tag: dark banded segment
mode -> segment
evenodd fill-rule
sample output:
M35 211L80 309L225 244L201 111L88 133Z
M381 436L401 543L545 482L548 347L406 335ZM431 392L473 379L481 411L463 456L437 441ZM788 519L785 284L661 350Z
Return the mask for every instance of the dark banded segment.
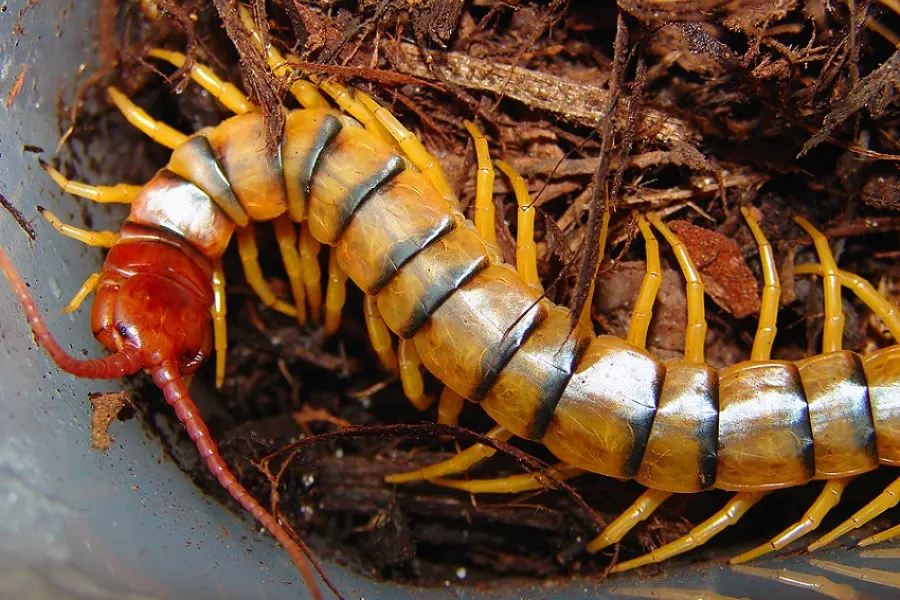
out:
M733 491L757 491L801 485L812 478L815 471L813 442L808 405L802 387L799 372L794 363L783 361L744 362L722 370L719 375L720 398L718 462L715 488Z
M487 250L481 237L469 222L465 222L428 246L402 267L377 295L378 308L388 327L403 338L411 338L451 294L489 264Z
M162 169L144 186L132 203L128 221L143 225L167 230L190 242L200 253L209 258L216 258L224 254L235 228L235 224L206 193L191 182L167 169Z
M868 387L860 358L854 352L842 351L815 356L798 362L798 367L803 387L809 407L815 458L815 476L832 478L850 476L870 471L878 466L875 442L875 430L870 409Z
M216 127L205 132L211 148L234 193L252 221L268 221L284 214L287 209L287 199L281 160L280 144L274 151L267 148L266 142L268 134L262 113L252 112L227 119Z
M620 478L633 478L637 473L654 420L665 371L663 363L645 351L621 339L609 336L598 336L592 340L578 364L554 412L549 426L541 441L552 453L563 461L595 473Z
M399 269L431 243L450 232L462 219L461 215L453 213L448 205L418 172L405 170L389 182L377 189L356 213L335 247L339 264L347 275L367 294L375 295L395 276Z
M593 328L584 323L579 323L574 330L570 330L571 318L569 311L548 304L548 313L546 317L509 360L482 401L482 407L495 421L503 423L505 427L517 436L538 441L544 435L556 406L574 370L578 357L593 337Z
M465 398L473 398L480 386L489 387L492 379L546 315L546 307L538 302L539 294L522 281L514 269L506 265L491 265L481 271L447 297L413 337L415 346L424 365L447 386Z
M876 433L876 444L880 464L896 466L900 466L900 344L874 352L864 357L863 364L868 386L870 404Z
M666 371L657 411L636 480L641 484L650 488L680 493L688 493L701 491L713 485L716 479L719 411L718 402L719 392L717 371L708 365L684 362L674 362L666 364Z
M224 173L215 156L207 138L200 134L191 138L185 143L175 149L171 155L167 168L171 171L193 183L211 197L216 204L240 227L246 227L249 223L249 216L235 195Z
M310 185L308 222L312 235L322 243L332 245L336 243L352 219L355 212L371 193L404 170L405 165L402 159L394 153L392 148L363 129L345 128L336 135L323 151L314 171Z
M296 110L289 113L286 120L282 148L282 161L290 214L293 221L300 223L306 219L308 198L312 176L323 151L331 141L342 129L341 121L331 114L330 109L320 110Z

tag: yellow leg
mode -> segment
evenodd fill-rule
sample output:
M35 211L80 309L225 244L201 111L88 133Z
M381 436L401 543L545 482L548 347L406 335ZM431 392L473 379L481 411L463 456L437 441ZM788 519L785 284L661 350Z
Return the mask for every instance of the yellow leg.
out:
M877 497L861 509L850 518L827 534L809 546L807 550L811 552L828 544L852 530L864 525L887 510L897 505L900 500L900 477L892 483Z
M587 546L587 552L594 553L618 542L639 523L645 520L666 500L671 497L672 493L660 490L647 489L634 503L605 528L603 532Z
M495 173L491 162L487 140L481 131L470 121L464 121L464 125L473 139L475 146L478 170L476 180L476 192L474 216L474 222L476 229L490 249L499 254L497 245L496 224L496 210L493 198L493 193Z
M99 247L110 248L115 245L119 237L118 233L110 231L91 231L79 228L63 222L51 212L38 206L38 210L51 225L61 234L65 236L76 240L93 247Z
M275 77L291 80L289 91L305 109L321 109L330 107L327 101L319 92L315 85L296 76L295 71L289 61L296 58L289 55L289 59L285 59L270 43L264 43L260 34L256 27L251 14L244 6L239 6L240 17L246 30L250 32L254 45L261 51L265 49L267 61Z
M704 288L698 269L691 258L685 245L655 214L649 214L648 219L656 227L672 247L686 280L688 323L686 332L685 349L685 361L704 364L704 350L707 325L705 317Z
M337 330L340 324L341 316L346 300L346 286L347 276L340 267L337 261L337 253L333 251L329 252L328 275L328 282L326 290L325 309L325 331L329 334L334 334Z
M396 119L391 112L364 93L357 91L355 95L358 101L367 107L378 121L394 139L412 163L432 184L452 207L458 210L460 209L458 197L454 192L443 169L433 155L429 153L419 139Z
M742 207L741 211L756 240L759 250L764 282L758 326L751 352L751 360L758 361L766 361L770 359L771 350L777 330L776 326L778 307L781 291L772 247L766 238L758 223L752 216L747 208Z
M363 125L367 130L395 148L400 149L399 144L384 125L378 120L370 109L352 95L347 87L334 81L326 80L310 75L310 81L317 85L319 89L327 95L345 112L349 114Z
M548 470L549 477L539 473L519 474L501 478L485 479L455 480L439 478L429 479L429 483L444 487L465 491L472 494L486 493L491 494L513 494L549 488L554 488L554 481L564 481L573 477L583 474L584 470L563 463L559 463Z
M853 478L849 477L827 481L820 494L801 519L780 533L767 543L739 555L730 560L730 564L737 564L751 560L778 550L817 528L827 513L839 503L844 490Z
M281 300L277 299L271 288L264 278L259 264L257 247L254 227L251 225L247 227L240 227L236 228L239 255L245 274L246 279L251 288L259 297L264 305L292 317L296 317L297 313L294 307Z
M310 312L310 320L315 323L319 322L321 317L322 296L321 269L318 256L322 245L312 235L307 225L303 224L301 228L299 242L299 252L301 264L303 281Z
M686 535L649 553L634 559L618 564L610 570L615 573L625 571L649 564L657 563L703 545L714 536L735 523L755 504L767 493L764 492L737 493L723 508L701 524L695 527Z
M384 369L395 373L398 372L398 361L392 345L392 339L391 334L380 314L375 296L366 295L364 299L364 317L371 345Z
M465 399L450 388L445 386L441 394L438 405L438 418L437 422L441 424L458 426L458 420L465 404Z
M429 480L465 471L481 461L494 455L497 451L481 444L475 444L450 459L412 472L392 474L385 477L385 483L406 483L416 481ZM505 442L512 438L513 434L498 424L486 434L488 438Z
M306 301L306 295L302 277L302 266L297 244L298 243L294 225L289 216L286 214L274 220L273 224L276 238L282 257L288 279L292 290L298 323L302 325L307 322Z
M81 182L69 180L53 167L43 161L39 161L41 166L62 190L73 195L91 200L98 203L117 203L130 204L140 191L142 186L126 184L117 184L113 186L93 186Z
M496 165L510 180L516 197L518 208L516 251L516 266L520 275L527 284L542 293L543 288L539 279L537 269L537 257L534 233L535 211L524 179L517 173L513 167L504 161L497 160Z
M192 67L190 73L191 78L214 97L220 101L227 109L237 114L243 114L256 109L255 105L235 86L219 78L211 68L201 63L195 63ZM149 56L163 60L180 69L187 59L183 53L157 48L153 48L148 51Z
M103 272L97 272L90 275L63 310L63 312L67 314L76 311L87 297L89 295L95 290L99 283L102 273Z
M212 284L214 295L214 300L212 311L214 330L214 346L216 354L216 373L215 380L216 388L220 389L224 382L226 364L227 338L227 326L226 317L227 309L224 271L222 265L221 258L215 260L212 276Z
M662 280L661 262L658 242L645 217L641 216L638 219L638 225L645 242L647 261L646 273L643 279L638 297L632 312L627 338L630 343L642 348L646 347L646 340L649 327L652 317L652 310L655 303Z
M848 288L874 312L880 318L896 340L900 341L900 311L892 304L866 280L850 272L838 270L838 278L842 286ZM795 274L814 274L822 276L825 272L821 264L804 264L795 266L794 270Z
M857 545L862 547L875 544L892 539L896 537L900 536L900 525L898 525L868 537L860 541Z
M173 150L184 143L189 137L174 129L162 122L154 119L147 113L136 105L115 87L109 87L107 91L111 100L131 124L158 143Z
M841 350L844 324L840 291L840 285L837 266L827 240L823 234L804 218L799 216L794 218L795 222L806 231L813 241L823 270L823 275L825 307L825 320L823 336L823 353L837 352Z
M400 339L398 346L398 358L400 379L405 396L418 410L423 411L428 409L435 399L431 395L426 395L424 381L422 373L422 363L414 343L411 339Z

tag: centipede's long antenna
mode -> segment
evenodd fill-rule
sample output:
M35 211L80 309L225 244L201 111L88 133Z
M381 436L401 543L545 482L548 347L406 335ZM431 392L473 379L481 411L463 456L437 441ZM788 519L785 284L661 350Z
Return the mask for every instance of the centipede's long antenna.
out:
M99 359L79 359L70 355L55 338L49 330L25 284L5 252L0 247L0 267L14 291L22 307L28 322L38 342L60 369L78 377L92 379L115 379L138 372L143 366L140 352L132 346L127 346L117 353Z
M276 539L288 553L301 572L315 600L321 600L322 596L315 580L307 554L270 512L263 507L234 476L222 457L205 423L201 418L175 363L165 362L153 371L153 381L162 391L167 402L174 410L178 418L184 426L190 438L194 441L201 456L210 470L225 490L263 525Z

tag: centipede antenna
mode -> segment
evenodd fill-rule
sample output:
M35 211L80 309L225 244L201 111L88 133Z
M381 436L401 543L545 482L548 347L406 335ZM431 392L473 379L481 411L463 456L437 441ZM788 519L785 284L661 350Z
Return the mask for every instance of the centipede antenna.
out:
M246 510L252 514L276 539L284 548L300 571L314 598L319 600L323 598L315 579L307 553L304 549L275 518L272 514L263 507L235 477L221 455L205 423L201 417L176 366L171 363L165 362L153 371L153 382L161 389L167 402L174 410L176 415L185 428L190 438L194 441L201 456L222 487Z
M5 252L0 247L0 267L18 299L36 339L60 369L78 377L92 379L114 379L136 373L142 369L141 353L132 346L126 346L116 353L97 359L80 359L70 356L49 330L25 284Z

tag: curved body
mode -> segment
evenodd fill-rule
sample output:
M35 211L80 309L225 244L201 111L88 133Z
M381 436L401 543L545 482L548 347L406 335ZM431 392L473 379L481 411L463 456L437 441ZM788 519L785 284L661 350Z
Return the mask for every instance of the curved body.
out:
M401 337L413 340L424 365L449 388L483 407L494 420L517 436L541 442L564 462L588 471L617 478L634 478L649 489L689 493L712 488L748 492L795 486L813 479L843 478L900 462L900 345L862 357L849 351L832 352L797 362L749 361L721 370L688 362L663 363L644 350L616 337L598 336L584 324L570 332L570 312L540 297L511 267L497 262L476 230L419 172L409 169L389 145L332 110L315 109L290 111L278 155L265 152L262 116L258 112L237 116L194 136L174 151L170 164L145 186L133 203L129 223L178 234L201 273L224 252L236 228L288 214L294 222L306 222L317 241L334 247L339 265L349 278L374 300L387 326ZM124 235L118 245L132 244L139 237Z

